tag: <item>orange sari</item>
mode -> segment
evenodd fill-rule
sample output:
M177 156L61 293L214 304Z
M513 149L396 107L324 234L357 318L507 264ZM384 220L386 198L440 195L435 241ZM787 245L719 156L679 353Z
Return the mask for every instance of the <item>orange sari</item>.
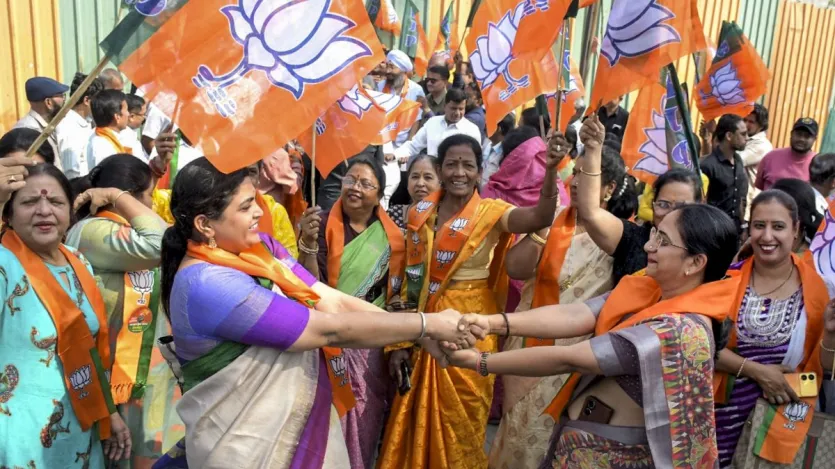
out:
M451 367L443 369L423 349L412 353L413 370L411 378L412 388L405 396L395 396L377 469L474 469L487 467L487 459L484 449L487 420L493 395L494 376L484 377L474 371ZM406 297L418 300L419 310L430 313L452 308L464 313L496 314L499 310L496 290L499 283L497 272L510 241L508 234L490 236L511 206L501 200L481 199L476 192L465 208L441 227L436 234L434 228L441 193L437 192L410 208L407 235L407 265L404 286ZM484 248L493 252L492 261L488 260L483 268L492 275L480 280L455 280L463 265L484 254ZM475 344L479 350L493 352L497 350L496 336Z

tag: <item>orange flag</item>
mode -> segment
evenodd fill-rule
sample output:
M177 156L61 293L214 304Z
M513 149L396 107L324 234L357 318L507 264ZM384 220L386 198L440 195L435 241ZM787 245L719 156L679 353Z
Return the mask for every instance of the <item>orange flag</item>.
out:
M384 59L381 45L360 0L325 0L301 2L258 2L223 0L189 1L120 64L120 68L167 115L172 116L184 132L221 171L230 172L258 161L307 129L364 76Z
M601 55L588 111L588 115L609 101L657 81L660 69L684 56L705 48L706 43L701 22L698 15L697 0L621 0L615 2L610 14L606 32L601 45Z
M376 104L360 86L355 85L348 93L331 106L327 110L315 123L311 130L316 132L316 150L315 159L316 167L324 179L334 167L359 153L369 145L379 136L380 130L384 127L386 115L384 110ZM305 135L299 138L303 146L311 138ZM305 147L306 152L310 153L312 149Z
M526 0L494 0L481 4L475 16L470 32L467 37L467 48L470 52L469 61L479 86L486 109L486 125L488 134L493 134L499 121L512 110L535 98L541 94L554 91L558 85L558 68L552 53L544 53L538 61L514 57L512 51L518 27L524 13ZM546 48L550 50L550 43Z
M394 6L391 0L379 0L379 9L375 18L374 25L378 28L385 31L391 32L393 35L398 36L401 34L401 23ZM340 1L347 1L345 0L337 0Z
M580 0L579 4L579 8L584 8L590 6L596 2L598 0Z
M573 0L531 0L524 2L523 14L513 47L513 55L527 58L539 58L556 42L562 23Z
M563 75L564 77L567 73L569 77L567 85L563 80L561 87L563 91L562 96L562 107L560 115L560 121L558 129L562 132L566 131L569 122L576 111L574 105L577 100L585 96L585 88L577 65L570 56L569 48L567 47L564 53L563 66ZM556 104L556 92L546 94L550 116L555 116Z
M711 120L726 114L734 114L744 117L753 112L754 102L765 94L770 75L767 67L752 44L737 25L731 22L724 22L715 56L709 69L695 89L698 94L697 105L705 120Z
M404 99L399 96L366 89L367 94L373 99L376 104L386 112L384 124L377 137L371 141L371 145L381 145L393 141L400 132L411 127L417 120L420 114L421 108L419 102Z
M657 81L641 89L630 113L630 118L624 133L621 155L629 173L645 183L651 184L662 174L668 170L666 139L666 123L664 109L668 90Z

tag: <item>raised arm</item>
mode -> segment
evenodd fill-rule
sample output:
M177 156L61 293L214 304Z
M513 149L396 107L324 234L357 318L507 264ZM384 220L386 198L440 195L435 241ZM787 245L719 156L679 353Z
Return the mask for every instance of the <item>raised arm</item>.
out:
M397 159L408 159L418 155L419 153L427 148L427 127L425 124L411 139L395 150L394 154Z
M509 277L516 280L527 280L533 278L536 274L537 267L545 245L530 235L523 238L510 249L505 260L506 270ZM536 235L542 239L547 239L549 229L545 229L537 231Z
M584 121L580 134L580 139L585 143L585 152L583 158L583 166L574 178L579 178L577 186L577 204L578 218L584 225L589 235L596 245L609 255L613 255L623 235L623 222L615 216L600 207L602 145L605 135L605 128L600 122L596 113Z
M568 153L570 146L562 133L555 133L549 143L549 148L546 157L546 172L538 203L533 207L521 207L513 209L507 220L507 231L513 233L530 233L548 227L552 224L557 206L559 202L559 189L558 184L563 184L558 175L558 165Z

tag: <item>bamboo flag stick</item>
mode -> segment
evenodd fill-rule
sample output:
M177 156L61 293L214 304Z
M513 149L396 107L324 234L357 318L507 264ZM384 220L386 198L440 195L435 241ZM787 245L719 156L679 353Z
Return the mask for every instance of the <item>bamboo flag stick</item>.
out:
M564 20L562 28L563 30L558 43L558 52L559 54L557 72L557 89L555 97L555 108L554 121L552 126L556 131L561 132L565 130L559 128L561 113L563 90L563 84L561 84L561 79L563 74L563 70L565 57L565 50L566 36L571 27L570 19L571 18ZM565 83L564 86L567 87L569 83Z
M315 122L312 130L312 134L311 163L311 172L310 176L311 188L311 206L314 207L316 206L316 189L315 185L316 167L316 129Z
M81 98L92 83L99 75L109 61L110 55L105 55L90 74L86 78L81 84L76 91L64 105L55 117L54 116L27 151L26 156L31 158L46 141L55 129L58 124L73 107L79 102ZM59 155L55 155L57 159Z

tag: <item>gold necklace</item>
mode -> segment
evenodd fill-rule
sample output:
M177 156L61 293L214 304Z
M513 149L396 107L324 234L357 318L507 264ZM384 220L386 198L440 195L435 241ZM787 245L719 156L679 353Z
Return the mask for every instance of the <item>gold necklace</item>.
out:
M794 269L794 264L792 264L789 274L783 282L777 287L770 291L766 293L761 294L757 292L758 296L765 297L775 292L784 286L789 280L792 276ZM752 288L756 291L755 281L755 277L752 272L751 282L752 284Z

